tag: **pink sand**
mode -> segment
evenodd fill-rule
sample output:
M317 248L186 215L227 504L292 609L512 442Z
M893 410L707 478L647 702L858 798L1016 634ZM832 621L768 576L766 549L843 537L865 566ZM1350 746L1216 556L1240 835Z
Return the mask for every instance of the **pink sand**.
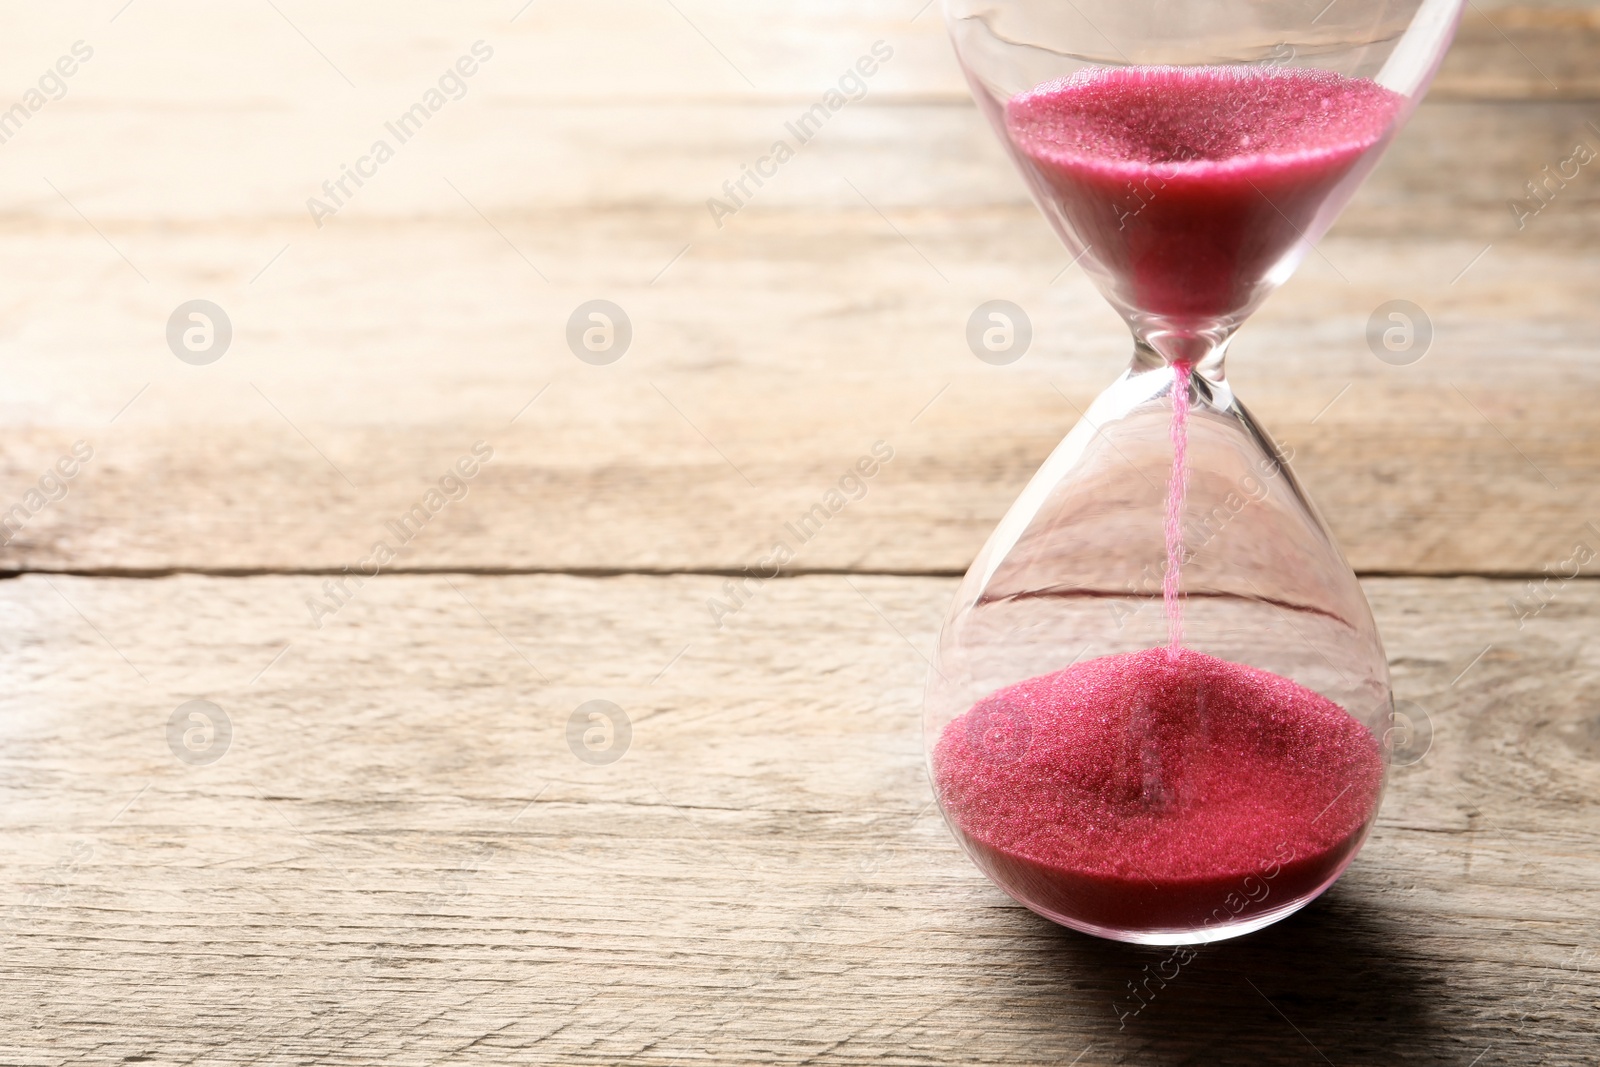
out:
M1379 746L1368 730L1336 704L1280 676L1187 650L1154 649L1089 661L997 691L947 725L936 745L932 764L943 807L987 874L1025 902L1078 922L1113 930L1189 930L1281 907L1318 891L1340 870L1359 844L1379 798L1383 769Z
M1182 526L1185 510L1188 471L1187 454L1187 430L1189 410L1189 388L1192 369L1188 364L1175 364L1174 382L1171 393L1173 410L1169 426L1173 457L1165 502L1164 529L1166 556L1166 568L1163 575L1163 602L1168 631L1169 657L1175 659L1182 647L1181 567L1184 553Z
M1316 69L1215 67L1093 68L1016 96L1004 108L1009 136L1038 179L1036 183L1116 280L1120 295L1135 308L1179 322L1203 323L1247 307L1263 279L1307 230L1326 198L1365 155L1383 146L1404 98L1370 81Z
M945 811L981 866L996 882L1045 914L1108 931L1195 931L1295 904L1323 888L1354 854L1376 809L1384 769L1377 740L1337 704L1285 678L1183 648L1182 568L1191 364L1177 363L1172 390L1172 464L1164 513L1166 648L1097 659L1003 688L948 724L934 748L934 778ZM1117 280L1126 301L1181 328L1203 328L1251 303L1262 280L1299 240L1328 196L1364 155L1382 146L1402 99L1374 83L1316 70L1215 68L1096 69L1019 95L1006 105L1007 130L1055 206Z

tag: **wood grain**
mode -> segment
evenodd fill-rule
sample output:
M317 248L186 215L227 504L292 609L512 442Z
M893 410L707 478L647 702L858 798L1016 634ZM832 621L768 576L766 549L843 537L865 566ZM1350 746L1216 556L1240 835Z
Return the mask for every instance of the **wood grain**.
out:
M1061 267L1034 218L1018 214L906 223L919 249L949 270L949 284L867 211L830 226L784 218L739 220L740 234L677 263L672 279L598 289L631 310L637 349L609 368L582 365L560 340L566 313L597 290L546 291L514 257L484 246L478 235L441 230L405 253L382 236L345 237L335 258L236 309L237 352L206 368L179 364L154 332L169 309L145 297L142 316L74 316L68 304L30 303L64 335L35 334L48 358L9 363L15 422L6 437L3 483L13 502L78 438L97 450L66 498L41 510L0 552L8 568L334 568L353 563L478 439L497 449L465 500L440 515L397 567L739 569L766 555L775 532L804 512L878 439L896 449L880 478L795 561L795 567L960 572L1029 476L1127 357L1121 325L1078 275L1049 284ZM1600 514L1588 396L1594 385L1596 262L1586 248L1499 241L1452 284L1485 246L1473 240L1393 243L1333 238L1240 334L1230 362L1237 389L1281 440L1361 571L1538 573ZM1009 368L986 367L964 347L966 312L1001 293L1034 315L1037 350ZM1434 348L1414 366L1386 367L1369 352L1363 334L1372 309L1397 296L1420 303L1436 323ZM616 223L603 233L634 257L660 232ZM345 254L373 265L358 285L339 285ZM105 250L42 238L33 247L72 247L87 259ZM457 281L467 283L447 307L429 301Z
M68 89L3 147L13 165L0 173L0 261L12 282L0 308L7 433L0 445L0 512L12 507L75 440L97 449L80 479L0 547L0 569L94 571L338 569L358 561L473 441L491 441L498 455L465 499L409 546L396 567L498 570L740 570L877 440L892 442L898 459L795 567L941 573L960 572L1038 463L1126 359L1123 328L1075 269L1049 236L965 93L936 17L888 3L757 14L741 6L615 0L576 12L536 4L516 20L483 5L385 16L379 33L358 5L327 12L222 9L193 14L142 2L113 20L99 5L66 5L30 22L0 48L29 70L82 36L98 49ZM1508 202L1591 131L1592 7L1487 7L1469 18L1440 86L1325 245L1238 339L1232 365L1243 395L1295 452L1356 567L1372 573L1539 573L1600 512L1588 466L1596 194L1586 172L1519 230ZM867 97L841 114L744 209L719 229L704 205L864 48L880 37L896 46ZM465 91L321 229L303 205L476 39L497 48ZM995 295L1020 302L1036 321L1036 351L1009 369L978 364L962 341L966 314ZM1362 333L1374 307L1399 296L1422 304L1438 325L1436 349L1417 366L1388 369L1369 355ZM634 348L613 368L580 364L562 340L572 309L599 295L621 303L636 325ZM220 302L237 328L229 354L208 368L178 363L162 339L172 309L195 296Z
M1367 579L1400 698L1434 738L1421 762L1395 772L1375 837L1332 892L1282 925L1206 951L1134 1016L1126 988L1167 955L1083 938L1038 920L992 887L960 853L931 806L917 727L927 652L960 573L1033 470L1127 359L1125 330L1054 242L968 97L936 13L914 1L760 6L707 0L422 5L190 5L69 0L14 15L0 46L17 97L77 39L96 49L66 89L0 147L0 513L17 525L0 542L0 707L0 1060L9 1063L916 1063L1593 1064L1600 920L1593 845L1600 731L1593 709L1600 585L1517 582L1600 542L1595 387L1597 188L1590 167L1519 228L1511 203L1580 141L1600 146L1600 25L1594 4L1475 4L1431 96L1329 238L1236 340L1229 374L1281 441L1356 565ZM717 227L705 204L877 39L896 49L871 86L731 219ZM478 39L496 50L466 88L319 229L305 205ZM719 630L706 604L880 441L894 451L855 500ZM1028 309L1035 348L1008 368L978 363L962 337L972 307L1000 296ZM225 358L200 368L175 360L163 336L174 307L197 296L223 305L236 331ZM574 307L599 296L625 307L636 337L615 366L580 363L562 336ZM1417 364L1385 366L1363 340L1373 309L1399 297L1424 307L1436 338ZM218 761L180 758L167 733L175 710L198 698L222 707L234 732ZM568 725L592 699L621 707L632 737L615 763L580 759ZM453 495L373 581L336 587L435 488ZM68 481L41 480L80 440L92 454ZM467 479L440 484L479 441L494 454Z
M0 880L10 1062L147 1059L153 1062L703 1062L1284 1063L1471 1063L1586 1064L1594 1050L1596 896L1592 833L1600 747L1592 705L1600 587L1570 582L1521 631L1505 602L1515 585L1481 580L1372 580L1366 584L1389 645L1399 695L1426 708L1434 743L1420 762L1396 773L1374 838L1341 883L1304 913L1255 937L1211 948L1119 1030L1125 984L1166 954L1095 941L1050 926L1003 897L963 857L930 807L917 728L925 654L954 585L949 579L820 576L770 583L719 632L704 611L716 578L402 577L378 579L318 631L302 615L317 578L116 580L29 576L0 585L7 671ZM196 696L217 702L233 722L232 747L208 767L179 763L162 733L173 708ZM575 759L564 732L575 707L595 698L615 701L632 720L632 746L608 767Z

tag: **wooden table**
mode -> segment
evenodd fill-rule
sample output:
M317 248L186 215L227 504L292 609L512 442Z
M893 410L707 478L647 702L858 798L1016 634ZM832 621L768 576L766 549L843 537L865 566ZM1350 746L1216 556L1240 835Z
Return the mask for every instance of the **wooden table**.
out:
M1594 1064L1597 1060L1600 586L1587 577L1541 586L1537 615L1510 606L1580 544L1600 550L1597 178L1589 165L1520 229L1507 202L1579 144L1600 145L1600 7L1476 5L1430 99L1330 237L1237 339L1232 380L1294 457L1361 575L1387 641L1398 696L1425 709L1433 748L1395 776L1374 838L1341 882L1311 908L1262 934L1208 949L1133 1019L1114 1007L1160 954L1053 928L1004 897L962 856L930 804L917 718L928 650L957 578L1029 474L1127 358L1122 327L1049 235L971 104L932 10L907 2L758 7L708 0L398 5L94 0L13 12L0 47L18 99L80 41L93 52L0 147L4 508L24 507L1 556L5 743L0 761L1 1063L544 1063L549 1062ZM895 451L868 491L719 629L706 603L877 440ZM728 219L706 207L877 40L894 49L869 87ZM966 315L997 296L1027 308L1038 340L1020 363L992 368L965 349ZM1423 306L1437 331L1426 358L1398 368L1375 360L1362 336L1374 307L1398 297ZM634 335L622 360L591 366L567 348L567 318L591 298L624 307ZM165 338L175 308L201 298L224 309L233 339L214 363L180 362ZM578 758L568 721L594 699L621 708L610 764ZM345 579L419 502L429 517L374 580ZM221 709L186 748L193 699ZM386 127L423 102L403 144Z

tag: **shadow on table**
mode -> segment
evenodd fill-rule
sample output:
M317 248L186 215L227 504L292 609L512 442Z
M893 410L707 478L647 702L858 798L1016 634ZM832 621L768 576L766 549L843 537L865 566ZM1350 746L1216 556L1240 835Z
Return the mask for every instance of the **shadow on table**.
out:
M1458 1058L1461 1049L1431 1027L1429 1005L1444 987L1445 978L1435 965L1406 954L1407 933L1400 924L1338 897L1337 889L1304 910L1264 930L1235 940L1195 948L1196 956L1180 966L1173 949L1123 945L1052 927L1051 954L1063 973L1062 995L1077 998L1104 989L1106 1021L1085 1064L1096 1062L1250 1064L1393 1063L1403 1055L1407 1063Z

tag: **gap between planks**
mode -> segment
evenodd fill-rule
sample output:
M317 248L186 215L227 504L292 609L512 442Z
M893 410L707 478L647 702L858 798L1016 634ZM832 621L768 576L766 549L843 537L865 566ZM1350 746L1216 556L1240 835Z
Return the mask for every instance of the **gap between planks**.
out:
M379 574L362 577L407 576L567 576L587 578L700 576L711 577L752 577L752 567L536 567L451 565L384 568ZM340 576L350 573L348 568L320 567L238 567L64 568L30 567L17 569L0 569L0 581L32 575L148 580L180 576L223 578ZM1474 579L1501 581L1536 580L1551 577L1547 571L1499 569L1426 571L1416 570L1377 569L1353 571L1358 579L1414 579L1429 580ZM881 568L815 567L786 569L761 581L832 575L874 577L933 578L962 578L967 568ZM1600 574L1579 574L1564 581L1600 582Z

